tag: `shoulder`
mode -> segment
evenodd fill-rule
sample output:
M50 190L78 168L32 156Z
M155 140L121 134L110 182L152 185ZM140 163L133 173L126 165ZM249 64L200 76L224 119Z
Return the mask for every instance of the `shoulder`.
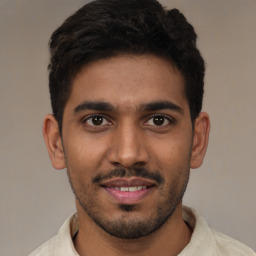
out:
M186 221L193 231L192 236L190 242L183 251L180 255L181 256L193 255L202 256L206 255L213 256L256 256L256 254L254 251L244 244L226 235L221 233L214 230L209 227L206 221L203 217L198 215L194 209L186 207L183 207L183 217L185 221Z
M78 232L78 223L77 214L74 214L68 218L64 223L59 230L58 234L49 240L29 255L30 256L52 256L67 255L71 255L78 256L73 244L73 239L74 235Z
M216 248L220 253L220 255L224 255L241 256L256 256L256 253L250 248L246 245L226 235L212 229L211 230L212 234L216 242Z
M54 249L56 244L57 236L55 236L53 237L38 248L29 255L30 256L53 256L54 254Z

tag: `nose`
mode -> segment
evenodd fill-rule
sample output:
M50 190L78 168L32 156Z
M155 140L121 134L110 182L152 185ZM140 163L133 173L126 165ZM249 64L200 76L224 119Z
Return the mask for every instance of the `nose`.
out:
M137 127L131 124L130 125L126 124L121 126L117 128L112 138L112 142L108 152L108 161L113 165L117 167L129 168L136 167L144 167L147 163L149 158L146 146L145 136L141 130Z

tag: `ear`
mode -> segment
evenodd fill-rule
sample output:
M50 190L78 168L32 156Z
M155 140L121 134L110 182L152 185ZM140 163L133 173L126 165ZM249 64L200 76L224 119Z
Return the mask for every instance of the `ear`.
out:
M190 165L191 168L197 168L201 166L207 149L209 137L210 126L210 122L208 114L204 112L201 112L197 118L196 118L194 126L194 133L192 149Z
M58 123L54 117L54 116L49 114L44 118L43 129L43 134L44 138L47 148L52 164L52 166L56 169L63 169L66 167L65 164L65 159L62 142L61 136L59 132L59 130Z

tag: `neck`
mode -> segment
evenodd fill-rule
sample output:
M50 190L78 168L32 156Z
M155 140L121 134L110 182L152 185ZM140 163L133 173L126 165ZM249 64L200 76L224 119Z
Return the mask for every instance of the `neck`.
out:
M86 255L94 256L98 255L113 256L148 256L159 255L157 256L165 255L171 256L178 255L189 242L191 237L191 231L184 221L182 215L182 206L180 204L166 223L156 231L151 234L141 238L135 239L123 239L112 236L108 234L94 223L84 212L83 210L78 208L79 232L74 242L75 247L80 256L88 256Z

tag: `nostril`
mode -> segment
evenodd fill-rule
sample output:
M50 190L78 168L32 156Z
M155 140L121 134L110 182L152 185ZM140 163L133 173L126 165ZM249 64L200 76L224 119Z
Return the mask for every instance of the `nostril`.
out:
M107 158L110 163L114 166L116 167L120 167L129 168L134 166L143 167L147 164L148 160L148 153L146 149L144 144L137 138L136 141L133 136L133 140L125 138L125 139L121 138L117 139L114 144L109 147L107 154Z

